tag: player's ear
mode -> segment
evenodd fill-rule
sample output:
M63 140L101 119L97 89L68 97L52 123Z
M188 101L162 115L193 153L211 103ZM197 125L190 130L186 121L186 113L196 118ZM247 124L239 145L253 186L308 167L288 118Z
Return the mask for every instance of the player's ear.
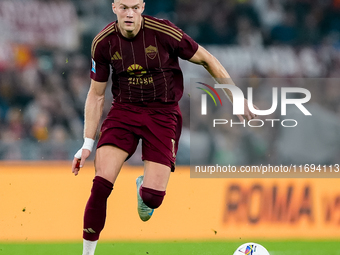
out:
M116 13L116 8L114 2L112 2L112 9L113 13L117 14Z
M143 13L145 8L145 3L144 1L141 7L141 13Z

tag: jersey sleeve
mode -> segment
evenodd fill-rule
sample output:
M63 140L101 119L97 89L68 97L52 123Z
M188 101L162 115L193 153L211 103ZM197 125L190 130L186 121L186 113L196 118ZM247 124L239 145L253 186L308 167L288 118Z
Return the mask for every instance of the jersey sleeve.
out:
M189 60L196 52L198 49L199 45L188 35L175 25L171 22L167 20L163 20L169 27L170 25L172 31L171 35L171 40L172 40L171 44L178 56L179 57L185 60Z
M97 43L96 38L93 41L92 45L92 49L91 53L92 57L91 74L90 75L91 79L92 79L98 82L107 82L109 78L110 72L110 62L105 58L105 54L102 53L106 51L104 46L106 45L101 42Z
M178 44L178 49L177 49L179 57L185 60L188 60L193 57L193 56L196 52L197 51L199 46L190 36L183 32L183 35L180 42Z

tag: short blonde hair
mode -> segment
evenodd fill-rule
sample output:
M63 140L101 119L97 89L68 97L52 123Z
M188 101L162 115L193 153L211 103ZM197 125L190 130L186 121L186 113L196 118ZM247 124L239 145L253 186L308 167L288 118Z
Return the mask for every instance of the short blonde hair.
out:
M120 0L114 0L113 4L114 3L117 4L118 2L119 4ZM145 0L141 0L139 1L143 3L144 1Z

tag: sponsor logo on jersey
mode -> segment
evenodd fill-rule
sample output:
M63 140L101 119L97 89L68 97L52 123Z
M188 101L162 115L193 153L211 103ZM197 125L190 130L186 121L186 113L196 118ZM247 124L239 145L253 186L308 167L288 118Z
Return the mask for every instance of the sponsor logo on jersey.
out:
M130 77L128 78L129 84L130 85L147 85L155 83L153 81L153 77L149 76L151 77L141 77L143 78L135 77Z
M92 67L91 71L94 73L96 73L96 63L92 58Z
M158 52L157 48L154 46L151 45L149 46L146 48L145 47L145 52L147 56L151 59L154 59L156 56Z
M152 76L148 77L143 77L147 72L143 67L137 64L133 64L128 67L127 71L130 76L128 79L130 85L146 85L153 84L153 80Z
M111 60L122 60L122 58L117 50L115 53L111 58Z
M133 64L129 66L127 70L128 74L132 76L141 77L148 72L141 66L137 64Z

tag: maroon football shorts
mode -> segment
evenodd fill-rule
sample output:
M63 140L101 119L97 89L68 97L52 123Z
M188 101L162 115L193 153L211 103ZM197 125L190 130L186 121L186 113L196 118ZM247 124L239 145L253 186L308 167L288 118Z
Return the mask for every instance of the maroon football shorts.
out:
M113 145L129 153L128 159L135 151L140 139L142 139L142 160L147 160L169 166L173 172L175 168L176 155L178 148L178 142L180 137L182 125L182 116L178 105L174 105L158 107L148 107L129 104L118 103L114 103L102 125L99 139L97 147L98 148L104 145Z

